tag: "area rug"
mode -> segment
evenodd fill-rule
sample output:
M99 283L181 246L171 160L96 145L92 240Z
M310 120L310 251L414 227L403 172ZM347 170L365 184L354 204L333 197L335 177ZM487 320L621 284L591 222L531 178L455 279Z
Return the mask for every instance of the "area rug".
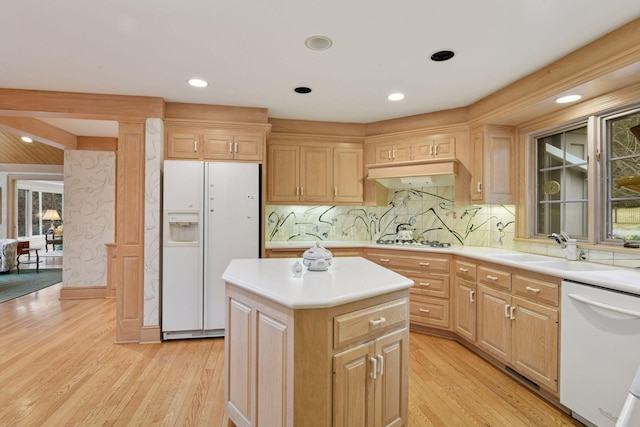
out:
M39 273L32 269L23 270L19 275L15 270L5 274L0 274L0 303L31 293L58 283L62 282L62 269L41 269Z

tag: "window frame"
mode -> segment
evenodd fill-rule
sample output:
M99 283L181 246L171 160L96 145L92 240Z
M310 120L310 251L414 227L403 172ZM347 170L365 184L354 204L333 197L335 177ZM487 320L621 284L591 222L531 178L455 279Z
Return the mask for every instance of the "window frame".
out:
M601 171L599 193L601 196L601 201L600 205L602 208L600 212L601 227L599 227L600 235L596 237L596 242L601 242L607 244L619 244L619 240L608 236L613 231L612 212L610 208L612 204L611 184L612 176L611 177L612 166L611 151L608 145L609 141L609 137L610 121L622 117L636 114L640 114L640 103L630 104L607 112L597 115L598 132L599 154L601 153L600 166ZM636 199L640 199L640 194Z

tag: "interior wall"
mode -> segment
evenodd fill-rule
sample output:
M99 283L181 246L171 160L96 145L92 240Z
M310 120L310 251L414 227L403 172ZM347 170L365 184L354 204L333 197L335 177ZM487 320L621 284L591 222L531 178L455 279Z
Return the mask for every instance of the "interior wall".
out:
M63 287L106 286L107 253L105 244L115 242L115 152L64 150L64 204L65 208L64 223Z

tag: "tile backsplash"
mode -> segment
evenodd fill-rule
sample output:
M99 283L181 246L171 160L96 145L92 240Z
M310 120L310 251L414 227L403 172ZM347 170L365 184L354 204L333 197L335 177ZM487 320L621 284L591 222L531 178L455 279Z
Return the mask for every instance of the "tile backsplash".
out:
M412 230L416 240L436 240L454 245L465 245L495 247L514 250L515 210L514 205L480 205L456 206L454 202L454 186L389 190L389 205L380 207L350 206L294 206L266 205L265 221L267 242L290 241L370 241L394 238L398 224L408 224Z

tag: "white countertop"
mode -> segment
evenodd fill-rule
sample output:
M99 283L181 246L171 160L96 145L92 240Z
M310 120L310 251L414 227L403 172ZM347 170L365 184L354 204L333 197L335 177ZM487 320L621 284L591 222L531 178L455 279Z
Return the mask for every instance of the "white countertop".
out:
M560 258L487 247L453 246L449 248L437 248L417 246L384 245L376 244L370 241L336 242L322 241L322 245L328 248L349 247L359 247L371 249L387 249L401 251L415 251L457 255L540 273L578 282L640 295L640 269L634 269L583 261L568 261L564 258ZM286 242L267 242L266 249L290 248L310 248L315 242L309 241L290 241ZM542 262L524 262L516 258L500 258L499 255L519 255L526 255Z
M411 287L414 281L360 257L336 257L327 271L308 271L304 265L300 274L292 272L291 267L295 262L303 259L289 258L233 259L222 276L224 280L256 294L288 307L296 309L307 308L322 308L331 307Z

